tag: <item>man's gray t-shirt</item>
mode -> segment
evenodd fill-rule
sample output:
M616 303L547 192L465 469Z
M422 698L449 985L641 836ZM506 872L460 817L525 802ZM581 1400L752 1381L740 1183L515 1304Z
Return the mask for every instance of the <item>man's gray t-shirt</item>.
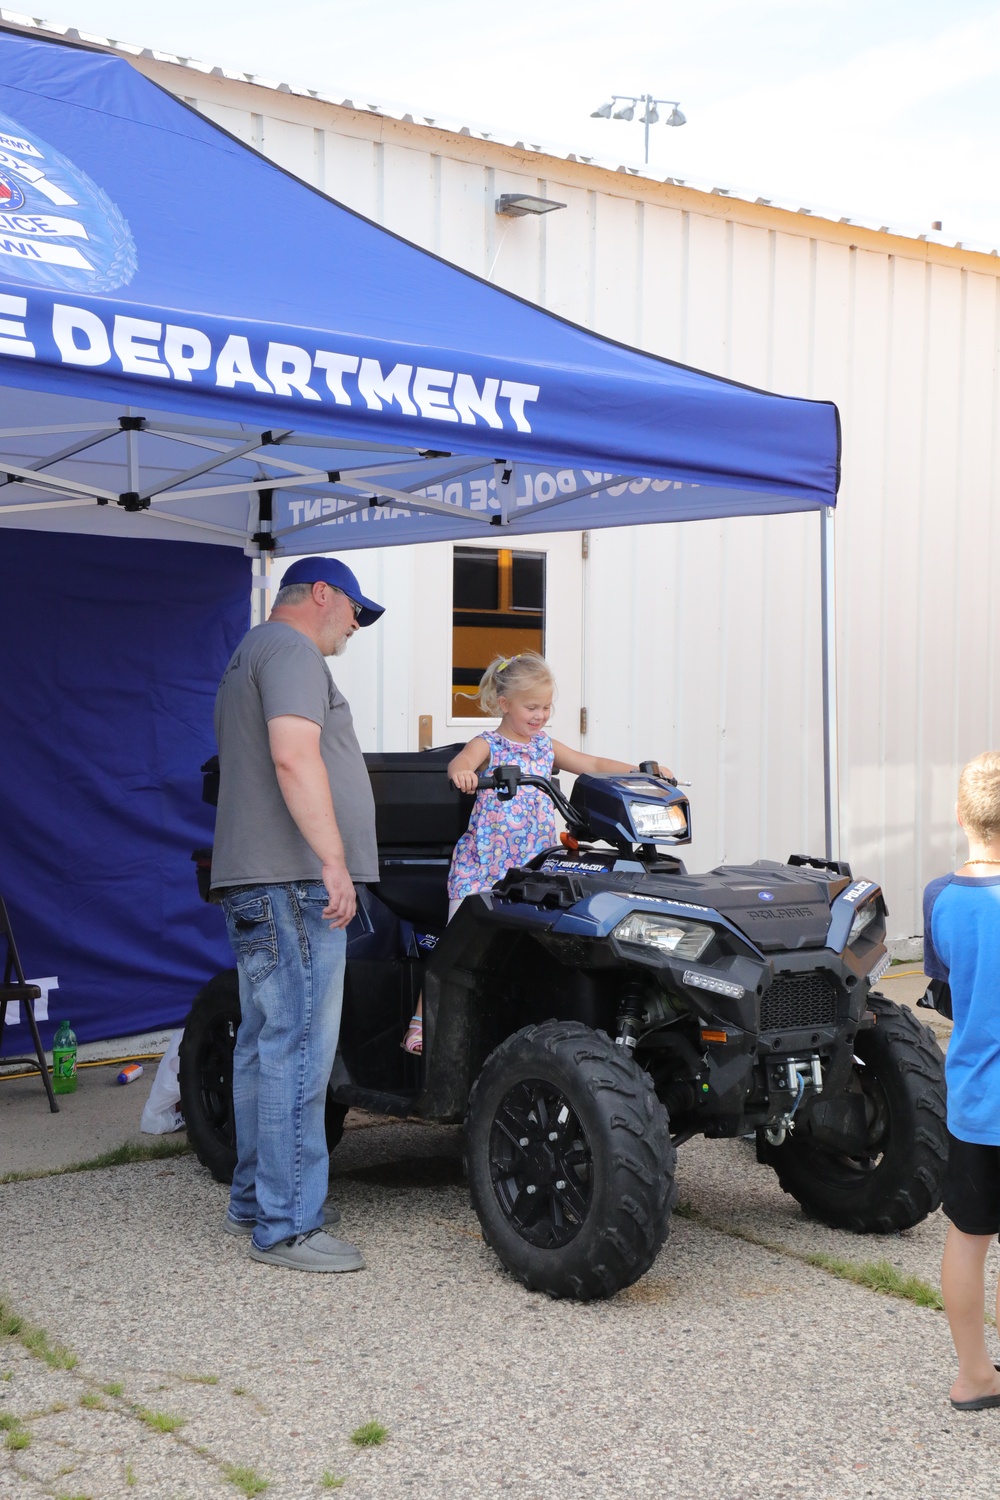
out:
M220 758L220 784L212 865L212 888L251 884L272 884L321 879L321 863L296 826L282 796L270 751L267 721L286 714L301 717L321 725L320 749L330 783L335 815L343 842L348 871L355 882L379 880L374 803L371 786L347 702L334 683L321 652L311 639L288 624L270 621L251 629L237 648L220 683L215 706L215 729Z

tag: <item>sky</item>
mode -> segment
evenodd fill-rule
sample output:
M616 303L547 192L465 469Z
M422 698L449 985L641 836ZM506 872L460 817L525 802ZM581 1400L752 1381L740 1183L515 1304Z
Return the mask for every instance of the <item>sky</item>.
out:
M786 205L832 210L833 214L922 232L940 219L945 242L1000 248L1000 0L712 0L355 0L60 0L45 19L365 103L395 102L425 116L460 121L617 163L643 164L642 125L589 118L613 92L678 100L689 123L679 129L651 128L650 172L703 185L739 188Z

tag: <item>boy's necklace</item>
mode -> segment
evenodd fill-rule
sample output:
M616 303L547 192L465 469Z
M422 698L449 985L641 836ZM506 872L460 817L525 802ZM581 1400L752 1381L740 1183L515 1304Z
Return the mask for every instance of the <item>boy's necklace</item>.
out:
M1000 866L1000 860L990 859L980 859L970 859L964 862L963 868L969 865L978 864L994 866Z

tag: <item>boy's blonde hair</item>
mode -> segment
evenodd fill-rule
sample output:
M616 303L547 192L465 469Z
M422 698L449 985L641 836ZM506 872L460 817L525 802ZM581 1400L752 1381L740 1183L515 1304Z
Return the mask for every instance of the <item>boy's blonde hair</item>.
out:
M526 651L509 658L498 656L492 661L481 679L476 696L484 713L492 717L500 713L499 698L509 698L529 692L533 687L548 688L555 693L555 682L551 669L545 659L536 651Z
M970 760L961 771L958 792L958 809L965 831L981 843L990 844L1000 833L1000 752L988 751Z

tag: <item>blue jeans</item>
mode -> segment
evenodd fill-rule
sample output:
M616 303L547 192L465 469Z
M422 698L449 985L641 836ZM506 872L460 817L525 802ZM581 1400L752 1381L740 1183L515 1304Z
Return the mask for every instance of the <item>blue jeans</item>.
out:
M321 1227L328 1184L329 1157L325 1137L325 1098L339 1037L346 952L345 930L331 930L321 916L328 897L322 882L245 886L225 895L222 903L238 969L242 1018L234 1052L233 1100L238 1156L228 1209L232 1220L255 1223L254 1241L261 1250Z

